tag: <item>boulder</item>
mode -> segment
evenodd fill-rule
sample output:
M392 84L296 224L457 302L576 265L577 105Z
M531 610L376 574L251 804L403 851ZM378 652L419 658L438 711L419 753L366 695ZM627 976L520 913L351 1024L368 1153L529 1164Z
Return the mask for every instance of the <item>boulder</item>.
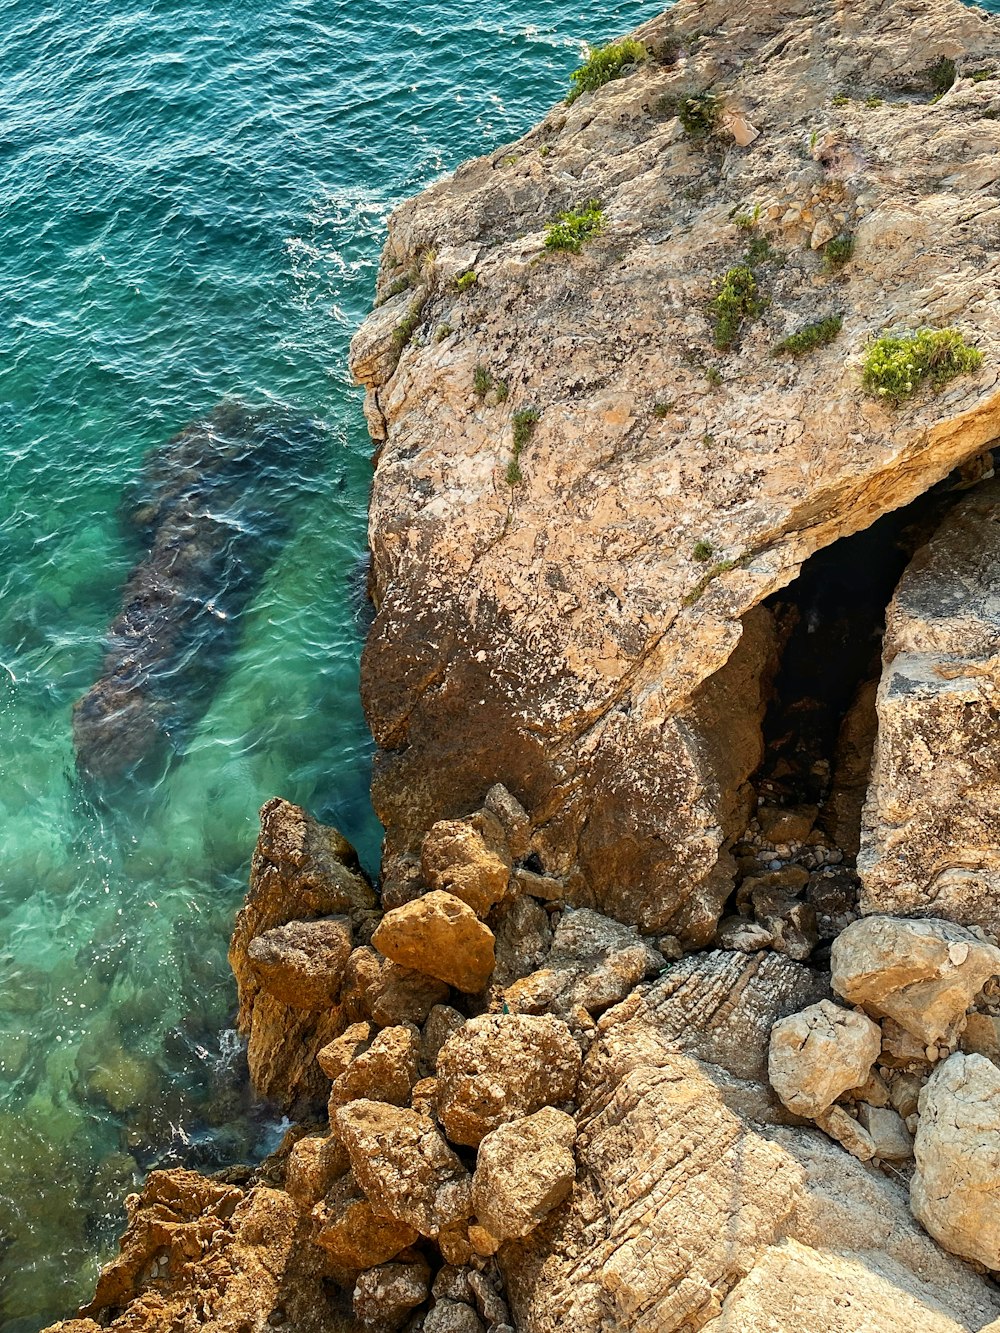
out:
M926 1046L952 1039L976 995L990 978L1000 973L1000 949L988 944L963 927L937 919L912 920L883 916L862 918L848 926L832 945L832 988L849 1003L861 1005L870 1013L892 1019Z
M874 1147L874 1155L882 1161L891 1162L906 1161L913 1157L913 1140L901 1116L889 1107L878 1107L862 1102L858 1108L860 1124L870 1137Z
M432 1120L412 1110L361 1099L337 1110L332 1121L333 1132L346 1147L354 1177L376 1212L411 1226L423 1236L434 1237L449 1223L466 1220L471 1214L471 1178Z
M632 927L612 920L590 909L565 911L559 923L543 970L516 981L505 990L505 999L512 1012L551 1013L566 1018L578 1007L596 1015L623 999L643 980L661 971L664 965L663 956Z
M312 1211L315 1228L314 1241L323 1248L338 1279L344 1281L350 1273L373 1267L393 1258L417 1240L419 1234L415 1228L392 1217L377 1214L363 1194L353 1176L349 1175Z
M349 1161L342 1145L333 1137L304 1136L295 1143L288 1157L285 1178L285 1190L301 1209L308 1210L327 1194L336 1180L345 1175L349 1168Z
M514 860L521 860L529 854L531 829L530 818L523 806L511 792L500 783L496 783L487 792L483 804L483 809L494 816L499 821L509 853Z
M360 1097L404 1107L409 1101L412 1088L417 1081L420 1050L420 1032L414 1025L401 1025L382 1029L365 1049L358 1048L348 1065L334 1080L330 1091L329 1106L331 1118L338 1107Z
M345 967L352 949L351 924L348 917L333 917L304 921L293 921L262 933L251 940L247 950L247 959L261 986L271 995L284 1004L300 1010L318 1010L331 1008L339 996Z
M421 1261L388 1263L367 1270L359 1275L354 1290L353 1304L355 1313L368 1327L387 1333L402 1327L412 1310L426 1300L429 1292L429 1272L425 1263Z
M436 1071L438 1056L443 1046L466 1022L465 1016L451 1006L445 1005L435 1005L425 1021L422 1032L421 1055L423 1066L432 1073Z
M491 908L506 895L512 865L502 826L497 817L487 812L482 812L468 819L436 822L423 838L420 863L424 880L430 889L447 891L462 900L481 918L485 918Z
M346 1017L351 1021L370 1019L379 1026L391 1026L406 1023L422 1024L434 1006L449 998L449 989L446 984L423 973L391 962L370 946L354 949L346 969L341 1003Z
M494 932L496 965L491 980L493 986L503 988L509 1005L506 989L547 960L552 943L553 934L548 913L543 905L529 895L520 894L500 905L491 915L491 928Z
M335 829L318 823L299 807L276 797L262 806L260 833L251 864L249 892L236 920L228 956L239 994L238 1031L247 1038L250 1074L256 1092L288 1110L296 1105L319 1106L326 1095L326 1082L315 1061L317 1051L344 1027L340 1014L328 1007L304 1010L288 1004L264 988L260 974L249 957L253 940L292 921L302 922L366 912L376 907L376 896L361 870L355 851Z
M369 1049L377 1033L377 1029L369 1022L360 1022L349 1025L339 1036L322 1048L317 1054L317 1061L326 1076L332 1081L340 1077L360 1054Z
M469 1304L446 1299L437 1300L424 1319L423 1328L425 1333L484 1333L484 1326L473 1308Z
M470 1019L440 1050L437 1067L439 1116L449 1139L455 1143L476 1147L488 1132L505 1123L533 1113L544 1106L561 1104L574 1097L582 1056L565 1023L551 1015L489 1014Z
M575 1163L572 1150L576 1137L576 1126L572 1117L548 1105L530 1116L501 1126L487 1134L480 1143L472 1186L472 1201L478 1223L501 1243L509 1238L525 1236L570 1194L575 1177Z
M468 993L477 993L484 988L494 968L494 936L470 907L452 894L441 891L434 891L421 898L388 912L372 938L373 945L392 961L405 968L410 968Z
M982 483L958 503L908 565L887 612L882 678L877 697L878 732L858 864L863 881L863 911L941 918L1000 932L1000 744L995 713L1000 674L1000 611L994 594L1000 574L1000 482Z
M955 1053L937 1067L931 1075L919 1097L919 1118L914 1145L916 1168L911 1183L911 1204L916 1217L946 1250L1000 1271L1000 1070L982 1055Z
M823 1000L798 1013L780 1020L772 1027L768 1057L768 1074L771 1084L784 1104L796 1114L814 1118L833 1104L844 1092L865 1083L881 1048L881 1029L864 1015Z

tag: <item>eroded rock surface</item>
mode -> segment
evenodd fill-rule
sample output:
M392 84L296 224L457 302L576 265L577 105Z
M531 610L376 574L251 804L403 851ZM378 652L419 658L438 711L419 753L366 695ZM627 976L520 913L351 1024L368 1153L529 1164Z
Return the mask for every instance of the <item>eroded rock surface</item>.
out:
M451 893L435 890L386 914L372 937L373 943L385 956L400 966L412 969L469 993L479 992L485 985L495 966L494 935L464 901Z
M1000 733L997 726L1000 667L1000 483L994 480L980 486L954 509L910 564L889 607L883 652L884 670L878 693L878 735L858 865L863 879L863 910L943 918L1000 931Z
M881 1049L882 1035L878 1026L863 1015L825 1000L775 1024L771 1033L768 1061L768 1073L771 1084L789 1110L814 1119L847 1090L864 1084Z
M379 308L354 341L354 373L368 389L366 411L379 451L369 520L377 617L363 660L363 700L381 750L374 791L392 855L415 854L432 823L465 815L497 778L534 812L533 851L572 901L700 945L708 942L733 879L724 846L746 820L744 783L760 759L759 713L772 636L758 602L791 580L808 554L917 497L996 436L1000 301L986 239L996 219L979 192L992 175L1000 140L991 81L967 77L1000 59L1000 28L956 0L918 0L903 13L887 0L823 1L804 11L777 0L684 0L638 32L651 55L630 74L553 111L523 139L463 167L393 214L378 290L414 270L414 288ZM887 327L960 325L984 353L983 370L893 408L862 393L860 362L869 337ZM725 352L715 347L710 305L726 272L747 259L749 244L762 308ZM602 202L605 228L576 255L545 250L544 222L592 197ZM776 341L833 314L844 319L839 337L801 358L771 356ZM674 112L680 100L705 93L718 100L724 127L704 140L689 137ZM539 413L517 462L521 480L508 485L515 412ZM823 259L831 239L852 235L854 256L840 267ZM931 67L950 58L958 77L938 100ZM747 147L732 141L736 115L763 130ZM505 389L478 397L472 383L477 365ZM392 339L411 311L417 337ZM460 291L453 280L469 271L477 281Z

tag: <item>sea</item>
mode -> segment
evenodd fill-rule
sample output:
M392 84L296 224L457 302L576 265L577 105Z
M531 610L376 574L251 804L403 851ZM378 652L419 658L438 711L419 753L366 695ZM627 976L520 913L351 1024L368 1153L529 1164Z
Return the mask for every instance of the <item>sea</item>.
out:
M31 1333L85 1301L124 1224L123 1200L155 1166L213 1169L261 1158L282 1136L281 1116L250 1096L225 950L245 888L260 804L279 794L338 826L376 872L381 831L368 800L371 745L358 698L358 665L366 624L366 510L372 451L347 365L348 340L370 306L387 216L395 204L472 157L519 136L563 96L586 44L621 34L659 9L658 0L428 0L416 6L381 0L0 0L0 1188L0 1331ZM165 551L150 547L151 459L161 488L183 461L182 499L232 535L234 558L194 570L190 592L202 608L179 642L165 642L151 591ZM158 673L156 758L100 782L74 750L73 706L99 682L97 712L117 666L146 651ZM247 422L266 422L270 463L251 499L169 443L187 429L235 433L237 454L260 443ZM139 618L123 639L121 610Z

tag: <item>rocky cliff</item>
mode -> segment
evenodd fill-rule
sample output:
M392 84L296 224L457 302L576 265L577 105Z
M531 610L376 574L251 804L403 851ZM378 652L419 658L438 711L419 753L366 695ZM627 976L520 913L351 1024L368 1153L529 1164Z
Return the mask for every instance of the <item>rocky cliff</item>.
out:
M1000 234L1000 23L953 0L730 4L684 0L595 64L615 77L570 99L520 142L464 167L392 216L376 307L352 348L377 453L370 527L376 619L364 657L364 697L380 749L375 793L388 833L378 897L342 837L283 800L268 802L231 953L254 1086L299 1119L271 1160L208 1180L187 1172L154 1173L130 1207L122 1250L70 1332L160 1330L458 1333L758 1333L1000 1333L1000 960L995 823L1000 505L989 446L1000 434L995 244Z

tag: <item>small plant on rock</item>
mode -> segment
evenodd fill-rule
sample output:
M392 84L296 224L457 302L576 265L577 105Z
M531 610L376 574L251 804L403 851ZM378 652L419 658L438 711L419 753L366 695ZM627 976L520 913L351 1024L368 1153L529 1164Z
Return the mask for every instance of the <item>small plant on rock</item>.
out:
M708 92L679 97L664 97L660 103L660 109L665 115L677 116L687 136L696 141L705 141L717 128L720 112L719 100Z
M713 342L720 351L729 351L735 343L741 329L746 322L755 318L764 310L766 303L760 296L757 282L749 265L741 264L730 269L720 283L718 291L710 306L713 323Z
M703 563L711 559L713 553L713 549L710 543L704 540L700 540L694 544L692 551L692 557L695 561Z
M507 467L505 476L509 485L514 486L524 480L519 463L520 455L530 441L540 419L540 412L534 408L526 408L515 412L512 419L513 429L512 455Z
M646 48L633 37L601 46L588 48L587 60L570 75L571 89L566 99L567 105L572 104L582 93L595 91L609 82L629 73L647 57Z
M486 368L479 364L474 367L473 378L473 389L476 395L482 400L493 385L493 376Z
M548 224L544 244L548 250L579 253L585 241L591 239L600 233L604 226L604 215L599 199L590 199L580 210L565 210L559 214L556 221Z
M713 366L709 366L705 372L705 377L708 384L714 388L720 387L723 382L723 377L719 370Z
M478 277L474 270L468 270L455 278L454 286L460 292L464 292L477 283Z
M831 98L831 105L837 107L843 107L849 105L851 99L845 92L839 92Z
M868 393L896 405L916 392L923 382L937 390L954 377L977 370L982 365L983 355L979 350L967 343L958 329L951 328L940 330L922 329L911 335L883 334L872 342L865 357L863 368L863 386Z
M930 85L932 92L939 98L954 85L957 75L956 61L948 57L942 56L924 71L924 76Z
M832 316L807 326L777 343L774 348L775 353L782 354L801 355L832 342L840 332L843 321L841 316Z
M840 269L852 257L854 246L854 237L847 232L834 237L826 244L823 254L823 264L826 272L831 273Z
M653 417L659 420L663 420L668 416L674 405L672 401L670 402L658 402L653 405Z

